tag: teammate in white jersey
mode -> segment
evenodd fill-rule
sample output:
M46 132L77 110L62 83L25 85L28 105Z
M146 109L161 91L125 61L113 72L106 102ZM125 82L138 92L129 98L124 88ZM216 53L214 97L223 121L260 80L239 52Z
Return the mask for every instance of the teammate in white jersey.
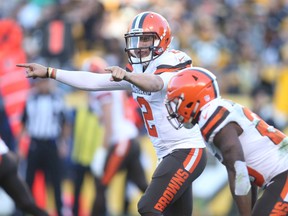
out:
M192 66L192 60L184 53L180 51L167 49L171 41L171 31L167 20L159 14L147 11L139 14L134 18L129 26L127 35L125 33L126 47L125 51L128 54L129 64L126 70L116 66L105 68L111 74L98 74L81 71L74 72L47 67L35 63L29 64L18 64L18 66L27 68L27 77L39 77L44 78L49 77L72 86L83 89L100 91L105 90L132 90L134 99L136 100L141 108L147 131L155 149L160 163L154 173L151 182L138 204L138 210L141 215L149 216L158 215L175 215L179 216L192 214L192 183L202 172L206 164L205 145L199 129L196 125L192 132L184 128L175 132L166 117L167 113L164 103L168 80L180 70Z
M138 140L138 129L132 119L134 112L136 112L129 103L127 92L123 91L99 91L97 92L91 92L89 96L90 106L91 108L99 118L104 127L105 132L103 145L100 152L98 149L95 159L94 171L96 186L96 198L94 201L91 215L96 216L107 215L105 192L107 187L117 172L121 170L127 170L127 179L131 181L144 193L148 185L145 175L145 172L140 160L140 144ZM98 155L104 153L104 155ZM100 164L103 164L102 168Z
M228 174L231 192L237 204L240 214L244 216L253 215L257 216L280 215L288 215L288 137L277 129L269 125L258 116L247 108L231 101L220 98L219 89L216 78L212 73L205 69L197 67L192 67L183 70L173 77L168 85L166 104L167 109L169 113L168 119L175 128L179 129L183 126L187 128L193 128L194 124L199 124L200 129L209 149L226 167ZM263 194L257 201L257 186L265 190ZM251 184L253 190L250 192Z
M0 185L13 200L18 208L24 213L28 213L35 216L48 216L48 213L47 213L36 205L31 192L28 186L24 180L18 175L18 160L17 156L14 152L10 151L2 139L0 137Z
M138 138L139 133L136 119L139 114L132 103L137 103L134 101L129 100L128 92L124 91L94 91L89 93L89 108L98 118L104 130L102 146L97 150L93 160L91 168L95 177L96 197L94 200L92 207L91 215L96 216L107 215L108 212L106 206L106 189L117 172L124 169L126 172L126 180L131 181L144 193L148 185L146 179L145 172L140 160L141 153L140 144ZM85 61L83 69L88 70L93 72L104 73L106 61L98 57L94 57ZM128 206L125 206L123 212L128 211Z

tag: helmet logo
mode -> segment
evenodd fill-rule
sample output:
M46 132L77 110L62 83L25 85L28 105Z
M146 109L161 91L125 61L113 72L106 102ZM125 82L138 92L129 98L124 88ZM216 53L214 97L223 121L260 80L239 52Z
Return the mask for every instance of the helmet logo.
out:
M195 81L199 80L198 79L198 77L194 75L191 76L194 78Z

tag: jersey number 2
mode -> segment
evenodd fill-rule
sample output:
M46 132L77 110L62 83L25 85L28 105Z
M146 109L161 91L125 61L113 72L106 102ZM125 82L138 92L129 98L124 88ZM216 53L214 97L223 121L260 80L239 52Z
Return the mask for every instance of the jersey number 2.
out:
M153 119L152 110L148 102L142 97L137 97L137 101L142 111L144 120L146 125L147 130L149 135L154 137L158 137L158 132L157 134L156 126L153 124L149 124L148 120L149 121L152 121Z

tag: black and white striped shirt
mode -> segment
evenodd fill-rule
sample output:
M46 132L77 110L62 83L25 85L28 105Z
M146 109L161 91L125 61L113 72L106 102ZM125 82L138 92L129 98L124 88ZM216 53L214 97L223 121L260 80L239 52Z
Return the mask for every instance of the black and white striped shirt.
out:
M36 94L32 95L28 98L22 120L30 137L40 139L55 139L59 137L61 133L62 127L65 121L65 107L64 98L58 94L52 93L50 94Z

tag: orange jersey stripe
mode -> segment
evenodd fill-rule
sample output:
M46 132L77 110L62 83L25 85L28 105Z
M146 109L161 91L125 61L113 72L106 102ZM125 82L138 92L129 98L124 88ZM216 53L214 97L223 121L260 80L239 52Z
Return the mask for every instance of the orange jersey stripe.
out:
M118 170L121 163L123 159L123 157L121 156L119 156L113 153L110 158L107 164L107 166L105 170L105 173L102 179L102 183L105 185L108 185L112 178Z
M215 111L209 118L202 128L201 127L201 131L203 135L205 140L208 141L212 133L226 118L229 114L230 113L226 108L222 107L218 107Z
M164 72L173 72L181 70L188 67L192 66L192 61L190 60L188 61L187 61L183 63L178 64L174 66L170 65L162 65L158 66L156 72L155 70L154 74L160 74Z
M281 143L286 137L286 135L280 131L276 129L275 129L272 131L271 131L267 128L271 127L257 115L254 113L249 109L245 107L243 109L244 115L251 121L258 121L256 128L262 136L265 136L269 138L273 143L277 145Z
M203 153L203 149L191 149L191 152L190 150L189 154L183 163L183 165L185 169L186 170L191 173L193 173L193 172L197 166L198 165Z
M126 67L126 71L131 72L133 71L133 68L131 64L127 64Z
M125 144L122 142L122 143L117 144L117 145L109 159L105 168L105 170L104 174L102 178L102 182L104 185L108 185L111 180L115 174L116 174L119 169L119 168L127 154L129 149L130 149L131 142L130 141L126 141L125 140ZM129 144L125 146L127 147L122 149L123 145L127 144Z
M263 174L261 174L252 168L251 167L247 167L249 175L254 177L256 179L252 182L255 184L260 187L262 187L264 183L264 177L261 175Z

